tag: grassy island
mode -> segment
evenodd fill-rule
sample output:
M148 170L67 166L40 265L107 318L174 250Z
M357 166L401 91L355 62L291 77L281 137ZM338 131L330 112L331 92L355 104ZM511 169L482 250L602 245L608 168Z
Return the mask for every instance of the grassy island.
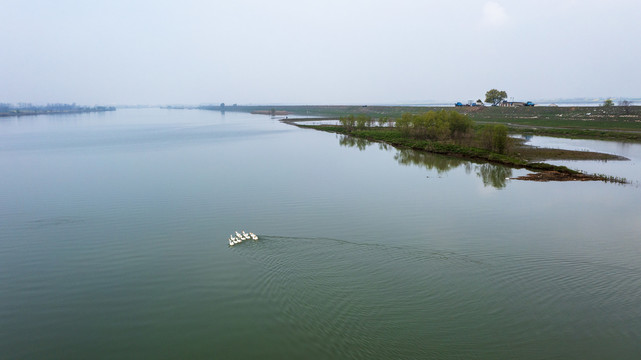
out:
M365 114L343 116L339 117L340 125L304 125L305 119L287 119L283 121L297 126L346 135L389 144L398 148L406 148L451 156L500 164L515 168L523 168L537 172L521 179L541 181L555 180L560 181L578 180L582 181L593 180L622 183L626 183L625 179L616 178L603 175L587 174L561 166L553 165L537 161L543 159L574 159L625 160L624 158L614 155L590 152L552 149L540 149L527 146L521 142L508 136L508 126L501 124L477 124L466 115L459 112L442 109L421 114L403 113L400 118L392 120L384 116L375 120Z

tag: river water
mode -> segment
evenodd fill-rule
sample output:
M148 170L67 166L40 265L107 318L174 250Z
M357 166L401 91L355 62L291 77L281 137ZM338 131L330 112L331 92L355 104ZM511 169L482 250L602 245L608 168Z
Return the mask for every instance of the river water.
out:
M132 109L113 112L0 119L0 353L4 359L197 358L238 359L334 358L365 359L639 359L641 345L641 188L594 182L543 183L509 180L525 171L407 151L283 124L266 116L193 110ZM572 167L611 169L639 181L638 148L631 145L628 162L582 163ZM226 240L235 229L256 232L261 239L229 247Z

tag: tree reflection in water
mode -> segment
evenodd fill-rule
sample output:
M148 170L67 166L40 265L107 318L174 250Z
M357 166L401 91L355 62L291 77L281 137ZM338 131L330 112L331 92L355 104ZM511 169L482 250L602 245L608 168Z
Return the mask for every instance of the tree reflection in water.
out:
M477 174L482 180L485 186L490 185L498 189L505 188L507 181L512 175L512 169L507 167L486 163L487 164L475 165Z
M409 149L399 149L397 153L394 157L397 162L402 165L417 165L425 168L429 170L435 170L440 174L445 173L462 165L469 162L461 159L451 157L443 156L425 152L421 152Z
M356 147L361 151L365 151L366 147L372 144L372 142L368 140L360 138L357 138L349 136L344 136L344 135L339 138L339 143L341 146L350 147Z
M423 167L429 170L436 170L438 174L443 174L460 166L464 166L466 173L470 174L474 171L478 177L482 179L484 186L491 186L498 189L505 188L507 184L507 180L512 176L512 169L504 166L489 163L477 164L467 160L408 149L398 149L394 157L399 164L407 166L416 166ZM339 140L340 146L351 147L356 147L363 152L372 142L365 139L356 138L349 136L341 136ZM390 145L383 143L379 143L379 149L384 150L391 149Z

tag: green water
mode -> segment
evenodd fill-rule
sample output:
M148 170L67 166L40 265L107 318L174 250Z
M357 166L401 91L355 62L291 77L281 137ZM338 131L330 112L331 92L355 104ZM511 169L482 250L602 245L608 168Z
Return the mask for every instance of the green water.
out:
M139 359L144 358L289 359L639 359L641 346L641 188L600 183L538 183L508 180L522 171L393 149L282 124L265 116L207 111L144 109L91 114L0 118L0 357L4 359ZM226 240L235 229L256 232L261 240L229 247ZM635 160L615 165L626 173L638 174Z

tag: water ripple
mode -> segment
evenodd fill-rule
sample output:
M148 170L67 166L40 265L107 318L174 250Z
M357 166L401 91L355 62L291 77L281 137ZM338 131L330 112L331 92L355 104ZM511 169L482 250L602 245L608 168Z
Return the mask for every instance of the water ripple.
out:
M466 254L408 246L358 242L335 238L262 235L260 241L235 250L261 267L261 272L251 285L258 296L272 302L279 310L278 320L300 333L313 338L309 343L318 345L317 351L330 357L348 353L354 358L366 358L374 353L389 356L436 356L442 346L448 346L448 339L461 339L454 334L473 333L468 344L457 343L463 353L481 345L490 352L495 337L492 328L510 332L513 344L526 349L532 345L531 324L536 323L539 330L557 334L571 332L576 336L597 337L606 332L629 338L640 335L638 327L621 328L620 323L632 321L640 314L638 300L641 296L640 270L582 258L545 258L533 256L512 257ZM435 345L422 347L413 352L395 352L388 346L395 341L404 341L388 334L398 330L398 336L406 341L414 335L406 329L420 329L423 335L436 340ZM630 318L611 320L609 314L621 308L629 310ZM381 329L387 329L387 348L377 347ZM371 353L360 347L358 353L350 350L353 343L372 344ZM429 319L439 324L430 331ZM496 354L502 353L502 348L495 348Z

